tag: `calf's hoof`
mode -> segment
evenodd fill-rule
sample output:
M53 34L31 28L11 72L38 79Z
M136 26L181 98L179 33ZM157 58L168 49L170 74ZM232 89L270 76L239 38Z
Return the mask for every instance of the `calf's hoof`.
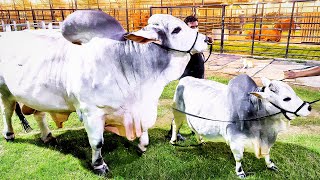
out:
M93 169L94 173L98 175L102 176L106 175L109 171L109 169L107 165L103 162L103 164L98 166L94 166Z
M6 133L3 134L3 135L7 142L13 142L15 138L15 137L14 133L10 132Z

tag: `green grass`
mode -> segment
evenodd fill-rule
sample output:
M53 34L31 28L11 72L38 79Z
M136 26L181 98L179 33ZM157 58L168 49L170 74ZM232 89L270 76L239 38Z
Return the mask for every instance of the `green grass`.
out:
M165 88L160 100L161 104L158 108L158 120L155 126L149 131L150 139L150 144L146 153L141 156L136 150L137 141L129 142L124 138L108 133L104 134L105 142L102 154L111 171L106 178L121 179L236 179L234 171L235 162L228 146L224 143L208 143L203 146L195 146L196 140L194 136L190 134L190 130L185 125L181 132L187 137L187 141L177 146L171 146L165 137L170 127L172 115L170 107L177 81L173 81ZM100 179L105 179L92 173L90 166L91 156L91 151L83 125L78 119L74 112L62 130L57 130L49 116L49 125L57 139L57 144L43 144L39 139L39 129L31 115L27 117L34 130L31 134L24 133L16 116L14 116L13 125L16 131L16 138L14 142L8 144L4 139L0 139L0 179ZM302 133L288 134L284 136L280 136L271 151L271 157L279 168L280 172L273 172L266 169L263 159L256 159L253 154L245 153L243 166L248 175L247 179L317 179L320 175L320 133L309 132L310 134ZM312 100L320 97L320 92L295 86L295 90L304 100ZM306 125L320 126L320 118L315 116L313 120L303 119L306 123L296 122L303 120L296 119L292 121L293 125L302 128ZM227 83L229 78L211 77L209 79ZM316 105L315 110L319 112L320 106ZM0 127L3 127L1 119Z

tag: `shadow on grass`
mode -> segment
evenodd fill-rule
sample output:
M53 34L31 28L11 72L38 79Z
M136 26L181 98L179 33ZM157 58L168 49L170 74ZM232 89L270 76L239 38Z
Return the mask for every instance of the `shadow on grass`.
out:
M235 164L232 154L228 146L224 143L208 143L202 146L191 146L196 144L195 138L191 134L186 135L187 141L179 144L181 146L171 146L165 136L168 132L163 129L152 129L149 131L150 139L150 144L146 153L141 156L136 150L137 141L133 142L129 142L124 138L108 133L104 134L105 142L102 151L103 156L111 171L107 176L110 177L122 177L126 179L191 179L209 179L207 178L231 179L236 178L234 170ZM279 172L272 172L267 170L263 159L257 160L252 153L246 153L243 162L244 169L248 176L252 178L273 179L282 179L286 178L293 179L313 179L320 176L320 154L299 145L277 142L271 150L271 157L279 168ZM14 142L23 143L28 143L58 151L64 154L69 154L79 159L83 167L91 170L91 149L84 129L80 130L66 131L57 137L57 144L44 144L38 139L21 139L17 138Z

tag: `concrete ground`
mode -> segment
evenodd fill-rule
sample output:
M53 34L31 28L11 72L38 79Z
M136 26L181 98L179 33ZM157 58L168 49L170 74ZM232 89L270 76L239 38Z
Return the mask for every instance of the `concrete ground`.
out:
M290 70L306 68L312 66L320 66L320 61L313 61L299 62L286 60L276 59L257 59L239 55L219 54L212 54L208 61L205 64L206 72L206 76L219 73L229 75L236 75L244 73L248 74L251 77L255 78L265 77L271 79L281 80L284 78L283 71ZM292 84L312 87L320 90L320 76L314 76L312 77L307 77L292 79L285 79L284 81ZM248 65L251 67L244 68L244 65ZM205 53L205 57L207 58L209 54Z

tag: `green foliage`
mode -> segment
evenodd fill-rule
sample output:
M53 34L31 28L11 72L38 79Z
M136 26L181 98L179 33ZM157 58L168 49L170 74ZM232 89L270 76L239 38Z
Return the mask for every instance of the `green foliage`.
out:
M176 87L177 86L179 81L174 81L170 82L167 86L166 85L160 97L160 99L171 99L173 98Z

